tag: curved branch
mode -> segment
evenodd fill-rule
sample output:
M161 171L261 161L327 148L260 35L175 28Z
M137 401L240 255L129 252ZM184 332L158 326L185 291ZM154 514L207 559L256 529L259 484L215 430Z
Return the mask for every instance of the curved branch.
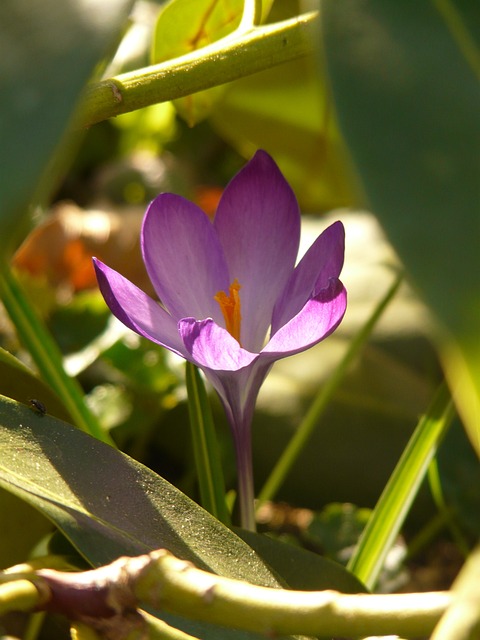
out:
M308 55L314 51L314 40L318 12L311 12L292 19L270 25L254 28L240 35L234 33L208 46L175 59L98 82L87 88L74 120L74 128L88 127L103 120L155 104L175 99L241 78L291 60Z
M195 568L191 563L180 560L164 549L151 553L135 581L134 592L141 601L174 613L220 625L266 634L271 638L280 635L337 636L356 637L370 635L403 635L408 637L428 635L451 602L451 595L447 592L375 595L365 594L350 595L332 591L295 591L262 587L236 580L223 578Z
M90 571L75 573L41 569L30 574L21 573L6 575L0 581L0 605L5 594L3 611L15 609L14 590L23 609L55 611L100 631L114 630L118 639L119 630L145 630L148 620L138 608L142 605L222 626L250 631L273 637L289 635L357 637L389 634L411 637L429 635L454 600L450 592L376 595L364 594L345 594L334 591L298 591L269 588L219 576L196 568L190 563L177 558L164 549L134 558L120 558L109 565Z

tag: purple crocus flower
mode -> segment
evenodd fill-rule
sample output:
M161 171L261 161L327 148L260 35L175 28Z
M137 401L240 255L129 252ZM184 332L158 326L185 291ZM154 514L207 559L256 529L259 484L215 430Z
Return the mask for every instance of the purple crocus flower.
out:
M161 303L157 302L117 272L95 259L95 266L100 289L113 314L123 323L137 333L181 356L201 368L220 396L233 432L237 460L241 520L244 527L254 529L252 464L251 459L251 422L258 392L273 363L277 360L307 349L331 334L342 320L346 307L346 291L339 279L344 257L344 229L340 222L334 223L319 236L295 268L300 235L300 212L295 196L272 158L265 151L259 151L225 188L212 223L199 207L178 195L162 193L153 200L146 211L141 233L141 245L146 269Z

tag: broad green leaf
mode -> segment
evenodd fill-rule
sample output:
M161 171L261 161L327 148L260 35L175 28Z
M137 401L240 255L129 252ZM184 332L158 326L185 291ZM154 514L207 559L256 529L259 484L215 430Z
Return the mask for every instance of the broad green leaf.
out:
M449 379L472 442L480 456L480 429L478 421L480 402L480 263L479 250L480 228L480 120L478 116L480 104L480 5L473 2L441 0L407 3L379 0L338 2L326 0L323 11L324 46L339 122L374 213L378 216L415 283L443 326L454 339L441 341L440 346Z
M0 7L0 83L3 98L0 102L0 138L2 142L0 182L0 220L2 225L1 246L11 250L28 223L28 207L43 175L42 192L50 184L52 177L45 174L47 164L58 145L84 86L98 64L111 48L125 22L133 0L66 0L2 0Z
M188 498L159 476L127 456L48 415L42 416L22 405L0 396L0 483L38 508L54 521L93 566L113 560L120 553L138 554L164 545L177 555L190 560L200 567L214 571L226 576L242 578L258 584L278 584L269 571L237 537Z
M353 574L349 572L341 565L329 559L301 548L293 546L266 536L243 530L237 530L238 535L244 540L280 575L284 578L292 589L305 590L318 590L333 589L345 593L356 593L365 592L366 588Z
M243 9L243 0L173 0L164 6L157 20L152 48L152 62L156 63L171 59L201 48L227 35L236 29L239 25Z
M279 582L268 567L249 546L174 487L153 472L116 450L53 418L36 414L26 407L0 396L0 485L8 491L23 499L53 521L81 554L94 566L107 563L121 555L137 555L159 547L166 547L179 557L192 561L196 566L223 575L267 586L279 586ZM215 637L203 634L204 626L195 624L196 633L202 638ZM254 636L234 632L230 637L237 640Z
M230 84L225 94L212 111L211 121L216 130L245 156L249 157L258 148L264 148L274 156L295 192L302 208L308 211L326 211L337 207L348 206L359 202L359 198L334 117L333 110L311 58L302 58L253 75Z
M163 8L157 20L154 35L151 58L152 65L158 63L175 58L208 45L233 32L239 26L242 16L244 0L172 0ZM208 115L214 103L223 93L224 87L220 86L210 90L197 93L175 101L175 106L180 115L192 126Z

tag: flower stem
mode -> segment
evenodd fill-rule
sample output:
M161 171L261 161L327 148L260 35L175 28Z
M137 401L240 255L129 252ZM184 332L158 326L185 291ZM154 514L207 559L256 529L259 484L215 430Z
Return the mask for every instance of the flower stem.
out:
M352 341L342 360L314 400L310 408L298 429L289 442L266 481L258 496L257 508L266 501L274 498L304 448L319 422L321 416L344 377L354 359L364 345L384 311L396 294L403 280L403 274L399 273L384 296L374 309L370 317Z
M252 531L256 531L256 527L254 503L254 489L251 440L250 433L250 424L242 430L242 437L235 436L235 443L237 464L238 482L238 497L240 512L240 522L242 528Z

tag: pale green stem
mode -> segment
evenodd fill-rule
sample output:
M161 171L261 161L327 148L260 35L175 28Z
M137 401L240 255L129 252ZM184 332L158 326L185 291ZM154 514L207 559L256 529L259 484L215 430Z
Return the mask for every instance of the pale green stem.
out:
M164 548L138 557L123 557L106 566L80 573L42 569L29 576L20 573L8 575L8 583L0 584L0 614L14 609L27 610L54 607L58 612L67 611L71 614L80 606L84 616L94 622L96 615L107 607L115 607L119 624L123 615L128 615L139 605L227 627L241 629L271 637L293 634L319 637L361 637L369 635L398 635L408 637L421 637L429 634L449 607L458 604L450 592L411 593L407 594L344 594L333 590L319 591L301 591L262 587L239 580L227 578L197 568L190 562L178 559ZM475 596L474 608L478 620L478 581L476 577L479 569L470 562L465 577L468 581L459 581L458 595L465 595L463 589L473 577ZM455 636L442 636L442 640L449 640ZM177 640L176 635L163 637Z
M26 579L22 579L0 584L0 616L12 611L32 611L40 604L42 599L38 590L30 580Z
M470 556L452 586L452 592L453 604L447 610L431 636L431 640L478 640L480 636L480 547L477 547Z
M169 625L164 621L142 610L141 614L148 626L147 634L145 637L146 640L197 640L199 639ZM132 634L132 637L127 636L126 640L143 640L143 636L139 637Z
M353 595L330 591L296 591L261 587L240 581L221 577L195 568L190 563L177 559L164 550L149 554L149 560L145 557L144 566L139 568L139 575L133 581L133 591L141 601L170 612L220 625L242 629L274 637L291 634L321 637L355 637L396 634L408 637L420 637L430 633L451 602L451 595L447 592L378 595L364 594Z
M260 23L262 15L262 0L244 0L244 8L241 22L237 30L238 33L246 32Z
M268 478L258 496L257 508L266 501L274 498L319 423L319 419L328 405L335 391L343 379L350 365L361 349L388 305L395 295L403 279L403 274L400 274L375 308L372 314L360 331L352 341L344 357L318 394L296 432L289 442Z
M46 616L46 612L39 612L37 613L33 613L31 614L23 634L22 640L37 640L41 632Z
M240 522L242 528L252 531L256 531L255 508L255 501L252 458L251 435L251 425L248 425L247 436L238 441L239 439L235 438L236 455L238 479L238 499L240 511Z
M244 77L294 59L313 53L317 26L317 12L312 12L282 22L255 28L239 36L231 35L203 48L169 61L104 80L87 88L74 120L74 127L87 127L98 122L151 105L179 98Z

